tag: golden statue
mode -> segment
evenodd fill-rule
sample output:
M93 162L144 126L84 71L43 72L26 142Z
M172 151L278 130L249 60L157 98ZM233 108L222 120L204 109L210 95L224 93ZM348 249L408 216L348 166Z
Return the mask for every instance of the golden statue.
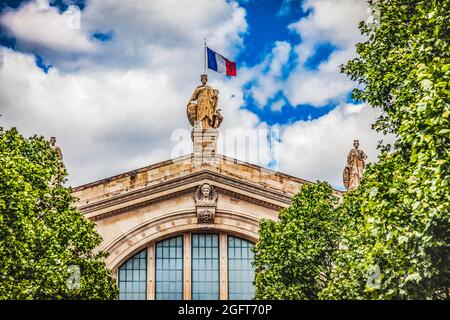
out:
M367 159L367 155L363 151L359 149L359 141L354 139L354 148L349 151L347 158L347 164L344 170L343 175L343 182L346 189L351 190L355 189L359 184L364 172L365 164L365 160Z
M202 84L196 88L187 106L187 112L188 120L193 127L197 120L202 129L218 128L223 119L220 113L220 109L217 109L218 97L219 91L207 85L207 75L202 73L201 78Z

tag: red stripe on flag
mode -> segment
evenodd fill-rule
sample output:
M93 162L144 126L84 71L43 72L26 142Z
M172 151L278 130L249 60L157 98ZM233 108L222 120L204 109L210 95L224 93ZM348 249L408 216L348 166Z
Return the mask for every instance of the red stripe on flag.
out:
M225 59L226 63L226 75L231 76L236 76L236 63Z

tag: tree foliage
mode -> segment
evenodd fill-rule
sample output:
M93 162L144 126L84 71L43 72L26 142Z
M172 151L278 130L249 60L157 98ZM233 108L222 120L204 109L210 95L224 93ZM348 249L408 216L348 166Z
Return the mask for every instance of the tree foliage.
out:
M374 125L374 129L395 135L395 142L391 145L382 145L378 162L367 167L361 185L354 191L347 193L339 209L341 222L340 250L333 251L332 261L333 267L325 288L318 293L318 298L335 299L448 299L450 295L450 144L450 127L449 123L450 107L450 29L450 0L381 0L369 2L380 19L374 23L361 23L359 27L368 40L357 45L358 56L343 66L342 71L362 85L352 93L356 100L368 102L371 106L382 110L382 115ZM257 289L261 284L257 274L256 281ZM258 260L257 267L265 269ZM279 264L286 263L280 259Z
M354 97L382 110L384 114L374 125L377 130L393 133L397 137L391 149L385 148L377 163L369 167L365 174L363 183L357 191L345 199L348 214L355 219L351 230L345 230L343 240L349 246L336 259L335 279L324 294L325 297L377 298L385 299L398 298L404 299L449 298L450 280L450 170L450 127L449 123L450 105L450 45L449 41L450 1L395 0L372 3L380 13L380 22L375 25L361 24L361 31L367 35L368 41L357 46L359 56L343 67L344 72L363 85L363 90L354 90ZM375 265L380 271L379 286L362 286L361 282ZM345 279L359 278L358 283L342 285Z
M104 263L105 253L93 250L100 244L101 239L94 229L93 223L89 221L74 206L74 199L69 188L64 187L66 172L62 170L56 153L42 137L25 138L14 128L6 131L0 126L0 299L114 299L118 292L116 285ZM76 274L71 273L70 265L76 265L82 272L78 288L75 281L71 287L70 279Z
M292 200L292 205L279 213L279 221L263 220L260 225L260 238L254 250L255 255L256 299L316 299L318 294L322 290L331 271L331 256L337 246L339 218L334 207L337 202L337 197L333 195L331 187L326 183L320 183L316 185L306 185Z

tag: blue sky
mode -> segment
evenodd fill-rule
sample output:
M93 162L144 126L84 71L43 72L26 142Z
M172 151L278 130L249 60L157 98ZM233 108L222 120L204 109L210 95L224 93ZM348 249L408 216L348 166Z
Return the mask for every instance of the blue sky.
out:
M359 138L370 159L375 159L378 138L369 127L376 115L370 107L353 101L350 94L355 84L339 72L339 66L355 56L355 44L362 40L357 24L367 17L367 5L361 0L242 0L237 2L224 0L168 1L113 0L103 1L42 0L2 1L0 16L0 85L3 89L0 102L3 126L17 126L26 134L38 133L47 136L56 136L64 151L66 164L70 171L69 181L79 184L173 157L177 148L173 140L180 130L190 133L183 108L197 83L202 64L203 37L207 36L209 47L237 63L237 77L228 78L208 70L209 82L220 90L220 106L225 119L222 125L224 141L228 133L238 130L280 130L278 158L263 157L254 161L258 164L311 180L326 180L340 188L342 167L353 139ZM248 147L257 153L265 146L258 145Z
M239 3L246 9L248 16L249 31L244 40L245 49L236 58L239 64L250 66L260 63L271 50L275 41L285 41L293 44L301 42L300 36L289 30L287 26L303 17L307 16L308 11L304 11L300 5L301 0L283 1L268 1L257 0L253 1L243 1ZM292 106L283 94L279 93L273 98L262 108L256 105L250 93L246 95L246 103L245 108L258 115L259 118L271 125L291 123L300 120L310 120L319 118L333 109L337 105L333 104L329 104L320 109L307 104ZM328 44L324 44L318 48L313 56L306 63L308 69L315 69L320 63L328 58L334 48ZM281 99L283 102L281 110L277 111L271 110L270 105L274 102ZM293 68L293 63L288 63L285 68L284 73L285 78Z
M283 1L270 1L256 0L254 1L240 1L240 5L246 9L247 15L247 21L249 25L248 32L244 39L245 49L236 58L241 64L254 65L264 59L266 53L271 50L274 42L279 41L299 42L299 36L289 31L286 26L307 14L301 10L300 4L300 0L286 2L286 6Z

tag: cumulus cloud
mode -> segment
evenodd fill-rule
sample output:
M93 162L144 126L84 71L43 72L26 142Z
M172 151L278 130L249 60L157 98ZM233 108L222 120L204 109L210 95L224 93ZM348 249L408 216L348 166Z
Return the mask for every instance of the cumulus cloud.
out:
M289 25L289 29L299 34L302 40L301 44L295 48L300 62L304 62L312 53L316 45L320 43L332 43L342 49L352 47L359 41L363 40L357 27L359 22L367 19L368 15L367 11L368 5L365 1L357 0L305 0L302 5L304 11L311 12L305 17L296 22Z
M339 66L349 60L354 56L353 49L349 49L342 51L334 51L329 58L323 62L314 70L310 70L300 65L292 72L286 80L284 92L292 105L304 104L309 104L318 107L324 106L331 102L342 102L346 97L349 92L355 85L343 74L339 73Z
M357 26L360 21L367 19L367 2L359 0L309 0L302 3L305 11L310 11L309 15L290 25L289 29L297 33L301 38L301 43L294 48L297 55L297 66L290 75L286 82L286 88L285 93L291 104L295 105L307 103L319 107L331 102L342 103L349 91L354 85L346 76L340 73L339 66L355 56L355 44L363 39ZM314 53L318 46L327 43L332 44L336 49L327 60L322 62L316 70L310 70L303 65Z
M3 64L0 70L0 101L1 125L7 127L16 126L27 135L38 133L46 137L55 136L62 147L71 185L77 185L170 158L174 143L171 139L173 130L182 129L188 131L190 127L185 115L186 104L195 86L199 84L202 62L203 35L211 36L213 46L232 56L241 44L241 37L246 28L245 11L236 4L221 0L211 1L198 1L196 6L171 1L157 2L129 1L126 6L120 1L105 1L89 2L81 14L81 30L74 31L70 39L70 30L48 30L53 23L63 24L65 12L59 13L45 1L34 1L17 9L4 12L0 17L19 43L27 43L28 47L23 47L23 53L0 47ZM243 96L238 86L213 75L210 80L212 85L221 89L220 101L225 119L224 126L250 127L259 123L257 117L249 112L240 110L243 100ZM93 53L87 53L82 56L64 56L65 50L76 51L78 40L94 41L87 37L91 32L106 32L111 30L113 34L111 41L94 44L99 48ZM53 66L46 75L36 64L32 52L43 53ZM32 33L26 33L30 20L36 30ZM69 33L69 40L54 33ZM48 51L41 48L52 48Z
M301 4L304 12L310 12L305 16L288 26L289 30L299 35L301 42L293 47L289 46L278 47L284 42L278 42L268 56L274 61L278 63L277 70L287 67L290 55L296 54L291 64L294 66L287 77L276 78L272 73L264 73L267 60L263 61L260 66L253 68L255 83L249 91L260 106L264 107L270 98L274 97L277 92L281 91L288 100L291 105L309 104L318 107L324 106L330 103L343 103L349 91L354 85L346 76L340 73L339 66L355 56L355 44L363 39L360 34L358 27L359 21L367 19L367 2L359 0L306 0ZM317 47L328 43L336 49L326 60L321 62L314 70L309 68L304 64L316 53Z
M274 111L281 111L283 106L285 105L285 101L282 99L280 99L271 104L271 110Z
M376 161L378 153L376 148L379 140L392 141L392 137L385 137L371 129L371 124L381 114L366 104L355 105L351 104L342 104L323 117L310 121L299 121L283 128L280 147L280 162L279 167L281 171L295 175L313 181L319 180L328 182L336 188L343 189L342 174L345 165L348 151L352 148L353 139L360 139L360 148L368 154L368 162Z
M61 15L55 7L51 7L47 1L43 0L28 2L21 6L19 10L6 10L0 17L0 24L9 34L17 39L19 46L32 50L37 49L53 52L63 53L95 53L98 49L97 45L91 41L86 31L82 26L80 9L76 6L70 6Z
M198 0L195 4L176 1L129 1L109 0L88 2L84 10L80 12L80 28L67 28L68 11L61 13L48 5L48 0L36 0L0 14L0 24L16 39L21 52L0 47L0 124L5 127L17 126L25 135L39 134L57 137L57 143L62 147L70 185L79 185L190 152L190 127L185 114L186 104L202 73L203 37L207 37L209 46L231 59L243 49L243 37L247 29L246 12L237 3L223 0ZM370 107L343 104L322 118L311 121L300 121L283 127L278 155L268 148L264 135L272 129L253 113L245 109L244 87L251 81L255 84L251 90L256 101L262 107L281 90L292 103L308 103L319 106L348 92L349 83L341 78L337 66L353 55L349 44L356 39L356 23L330 16L329 22L324 15L333 1L318 0L303 2L312 13L290 28L307 40L295 46L285 41L275 42L271 51L260 65L239 68L238 77L231 79L210 72L209 83L220 90L219 106L224 117L219 144L219 152L267 167L275 157L278 161L278 169L310 180L325 179L338 186L346 154L354 138L360 138L362 147L374 161L376 137L369 127L376 115ZM301 46L314 49L321 38L341 47L314 71L302 68ZM258 135L257 143L247 144L248 150L231 150L226 140L250 131ZM349 7L348 20L357 20L353 7L362 8L359 3L350 0L335 2L342 12ZM46 73L35 65L34 51L40 53L53 67ZM283 73L293 54L297 54L299 67L286 78ZM111 33L111 39L102 43L92 38L92 33ZM279 113L286 100L282 98L272 103L271 109ZM188 143L177 149L176 137L188 136ZM351 24L354 30L348 33Z
M250 69L249 71L257 80L251 91L254 99L260 107L264 107L270 97L274 96L278 91L282 90L283 85L282 74L283 66L288 62L291 46L287 41L277 41L274 46L270 54L266 56L266 57L262 63ZM257 76L262 74L262 76L258 78Z

